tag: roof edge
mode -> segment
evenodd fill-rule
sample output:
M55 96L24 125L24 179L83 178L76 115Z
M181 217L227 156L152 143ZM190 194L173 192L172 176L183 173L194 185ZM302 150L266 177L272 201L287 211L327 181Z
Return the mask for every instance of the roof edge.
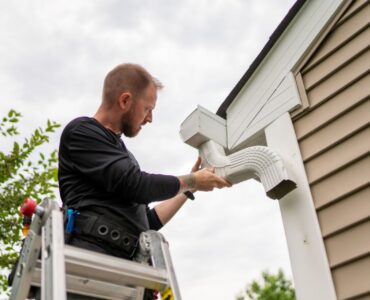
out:
M223 102L217 111L216 114L225 119L226 119L226 112L228 108L239 93L245 84L256 70L260 64L264 59L290 23L294 18L307 0L297 0L294 4L290 9L287 14L274 31L260 53L258 55L245 73L235 86L230 93Z

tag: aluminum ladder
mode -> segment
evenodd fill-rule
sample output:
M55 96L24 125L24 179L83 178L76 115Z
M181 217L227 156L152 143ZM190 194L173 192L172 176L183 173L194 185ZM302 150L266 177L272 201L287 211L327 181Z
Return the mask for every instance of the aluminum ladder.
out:
M157 290L162 294L162 299L175 300L181 300L180 294L168 246L162 234L152 230L141 233L139 241L139 250L134 261L127 260L71 246L64 244L63 215L56 201L46 199L39 205L27 203L23 207L28 214L33 216L31 225L23 245L13 282L10 300L26 300L31 285L41 287L41 300L67 300L67 292L106 299L142 300L145 288ZM41 260L38 258L41 250Z

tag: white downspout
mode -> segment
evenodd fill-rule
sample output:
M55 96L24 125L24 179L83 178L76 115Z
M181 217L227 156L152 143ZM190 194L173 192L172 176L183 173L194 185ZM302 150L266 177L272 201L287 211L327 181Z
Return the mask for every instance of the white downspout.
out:
M204 167L214 167L217 174L226 178L234 184L250 179L256 179L262 183L266 192L267 196L273 199L280 199L292 190L296 188L296 184L288 175L282 159L273 151L267 147L263 146L255 146L246 148L227 156L225 153L226 137L226 125L225 120L201 107L199 107L182 123L180 133L184 141L190 145L198 149L203 160Z
M281 158L267 147L261 146L255 146L244 149L230 155L226 157L224 150L221 146L210 140L199 146L199 151L205 166L210 167L214 167L217 174L226 178L234 184L250 179L256 179L262 183L266 192L267 196L273 199L280 199L296 187L296 184L289 178Z

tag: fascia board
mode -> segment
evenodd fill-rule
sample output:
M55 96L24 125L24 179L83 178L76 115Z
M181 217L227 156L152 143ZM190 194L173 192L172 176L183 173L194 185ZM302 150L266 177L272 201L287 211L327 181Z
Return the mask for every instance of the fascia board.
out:
M249 130L246 130L250 120L255 119L261 110L276 91L294 67L301 59L326 25L341 5L343 1L339 0L311 0L306 3L271 50L231 104L227 111L227 118L228 148L232 150L245 142L248 138L256 133L264 126L272 122L277 116L274 112L274 107L271 108L271 116L268 116L270 112L265 112L267 117L264 123ZM296 101L293 101L280 110L284 111L290 111L297 106Z

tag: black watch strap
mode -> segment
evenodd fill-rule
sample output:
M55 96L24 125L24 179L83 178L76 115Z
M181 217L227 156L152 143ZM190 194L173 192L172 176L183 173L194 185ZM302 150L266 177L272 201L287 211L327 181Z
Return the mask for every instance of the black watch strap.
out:
M193 193L189 191L187 191L183 193L187 196L186 197L192 200L195 200L195 197Z

